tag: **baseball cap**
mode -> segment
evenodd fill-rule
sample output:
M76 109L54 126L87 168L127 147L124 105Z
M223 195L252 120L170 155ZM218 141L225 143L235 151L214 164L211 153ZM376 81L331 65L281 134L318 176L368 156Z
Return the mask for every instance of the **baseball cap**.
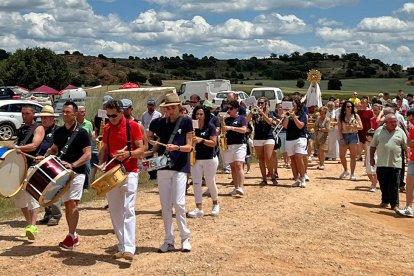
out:
M105 95L103 99L103 104L106 104L108 101L114 99L109 95Z
M157 102L153 99L149 99L147 102L147 105L155 105L156 103Z
M121 99L121 101L123 105L123 109L127 109L131 107L132 107L133 104L131 100L129 99Z

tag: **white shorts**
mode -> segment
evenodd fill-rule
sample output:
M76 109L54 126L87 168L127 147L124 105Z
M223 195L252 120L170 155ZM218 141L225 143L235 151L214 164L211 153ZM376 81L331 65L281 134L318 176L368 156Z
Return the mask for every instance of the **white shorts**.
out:
M307 155L307 139L305 138L297 138L299 139L289 141L287 140L285 145L286 147L286 151L288 155L288 156L292 156L296 154L300 154Z
M40 207L39 202L25 190L21 190L13 197L14 199L14 201L16 208L28 208L28 210L32 210Z
M232 163L236 161L244 162L246 157L247 149L246 144L234 144L232 145L228 145L228 150L226 151L222 151L223 158L223 162L226 164L228 164Z
M83 186L85 179L85 174L75 174L74 178L70 183L69 189L62 195L62 199L64 203L70 200L80 200L82 196L83 190Z
M273 139L268 139L264 140L255 140L253 141L253 145L256 147L267 145L273 145L275 144L275 140Z

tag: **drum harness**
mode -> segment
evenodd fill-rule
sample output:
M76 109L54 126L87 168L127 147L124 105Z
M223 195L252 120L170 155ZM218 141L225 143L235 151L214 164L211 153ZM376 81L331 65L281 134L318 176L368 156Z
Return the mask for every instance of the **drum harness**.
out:
M130 124L130 120L128 119L126 119L126 125L127 143L127 148L130 153L131 151L131 145ZM111 159L110 154L110 149L109 142L111 126L110 128L109 126L107 138L108 143L107 145L108 149L107 154L107 160L109 160ZM132 157L129 156L129 157L122 161L116 160L113 161L120 165L121 165L121 169L125 174L126 172L126 170L123 164L123 162L127 160Z
M70 137L63 148L62 149L60 153L61 153L58 158L61 159L62 156L65 155L69 147L72 143L77 135L79 131L79 127L77 122L76 121L74 128L74 129Z

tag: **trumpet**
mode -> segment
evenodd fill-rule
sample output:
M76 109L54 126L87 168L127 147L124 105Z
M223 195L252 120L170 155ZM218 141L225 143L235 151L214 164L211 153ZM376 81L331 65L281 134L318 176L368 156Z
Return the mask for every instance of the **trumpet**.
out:
M190 166L194 166L196 162L196 153L195 144L193 141L192 146L193 146L191 151L190 154Z
M293 115L294 113L294 112L293 108L289 110L284 113L284 117L290 117L292 113Z
M261 109L257 106L253 106L251 110L251 113L255 115L259 114L259 110Z

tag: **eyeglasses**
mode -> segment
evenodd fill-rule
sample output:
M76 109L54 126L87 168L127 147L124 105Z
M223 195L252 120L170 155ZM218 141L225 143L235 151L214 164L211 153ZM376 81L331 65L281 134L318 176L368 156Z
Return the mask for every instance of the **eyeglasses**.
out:
M204 114L202 113L197 113L194 115L199 116L204 116Z
M199 103L196 101L190 101L190 103Z
M113 119L117 117L119 115L117 114L111 114L109 115L108 113L107 115L109 119Z

